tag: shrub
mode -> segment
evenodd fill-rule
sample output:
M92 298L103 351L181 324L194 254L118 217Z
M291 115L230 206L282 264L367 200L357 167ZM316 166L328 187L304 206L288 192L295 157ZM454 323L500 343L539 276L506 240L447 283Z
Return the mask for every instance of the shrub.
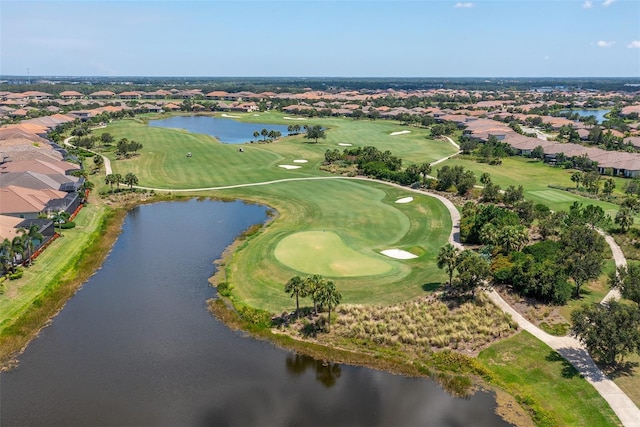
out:
M272 322L271 317L272 319L271 313L266 311L247 306L243 306L238 309L238 313L241 318L252 325L261 328L267 328L271 327Z
M14 280L22 278L23 274L23 272L22 270L18 270L14 273L9 275L9 279L12 280Z
M60 225L60 228L63 229L70 229L75 228L76 225L74 221L68 221Z
M217 290L219 294L223 296L228 297L231 295L232 286L227 282L222 282L217 285Z

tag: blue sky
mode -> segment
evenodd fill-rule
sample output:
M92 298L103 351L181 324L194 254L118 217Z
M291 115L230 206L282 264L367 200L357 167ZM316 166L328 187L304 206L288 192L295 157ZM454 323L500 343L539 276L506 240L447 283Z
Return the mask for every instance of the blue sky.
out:
M447 0L383 1L276 1L270 0L248 1L62 1L0 0L0 75L40 75L77 76L315 76L436 77L640 77L640 0L555 0L451 1Z

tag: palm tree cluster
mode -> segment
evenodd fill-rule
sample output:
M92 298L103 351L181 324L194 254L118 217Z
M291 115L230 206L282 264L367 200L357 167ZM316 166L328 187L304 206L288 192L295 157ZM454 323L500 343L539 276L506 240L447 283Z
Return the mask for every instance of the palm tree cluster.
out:
M278 138L282 136L282 132L275 130L268 130L264 128L260 131L255 131L254 130L253 135L257 143L259 135L263 137L262 141L265 142L271 142L278 139Z
M44 237L40 232L38 226L32 225L29 229L21 228L18 231L19 234L12 239L5 238L0 245L0 262L5 273L15 273L16 265L23 263L26 260L30 265L32 256L36 248L42 242Z
M299 276L292 277L285 285L285 292L292 297L296 296L296 314L299 319L300 312L299 303L299 298L311 297L313 302L313 308L314 314L318 314L318 307L326 308L328 312L328 326L331 322L331 312L341 301L342 297L341 293L337 290L334 281L328 281L318 274L314 274L304 279Z

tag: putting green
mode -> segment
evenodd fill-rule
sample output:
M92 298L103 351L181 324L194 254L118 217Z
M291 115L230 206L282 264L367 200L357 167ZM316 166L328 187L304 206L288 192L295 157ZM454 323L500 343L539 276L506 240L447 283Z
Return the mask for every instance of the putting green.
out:
M376 255L369 256L359 252L345 245L339 235L331 231L307 231L291 234L280 241L277 245L274 253L277 260L289 267L302 273L311 274L318 274L331 277L345 277L368 276L383 274L391 270L393 266L382 259L378 259Z

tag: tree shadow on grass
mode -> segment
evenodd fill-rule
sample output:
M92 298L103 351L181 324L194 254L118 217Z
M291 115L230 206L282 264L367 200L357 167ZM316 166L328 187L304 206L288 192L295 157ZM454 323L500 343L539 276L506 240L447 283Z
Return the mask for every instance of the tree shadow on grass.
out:
M611 379L615 379L623 377L629 377L633 376L640 363L638 362L626 361L618 363L611 369L607 370L607 374Z
M557 352L555 351L551 351L545 358L548 362L560 362L562 365L562 371L561 371L563 378L570 379L577 376L581 376L577 369L568 361Z
M433 292L441 288L442 284L443 283L437 282L433 282L429 283L425 283L421 285L422 289L426 292Z

